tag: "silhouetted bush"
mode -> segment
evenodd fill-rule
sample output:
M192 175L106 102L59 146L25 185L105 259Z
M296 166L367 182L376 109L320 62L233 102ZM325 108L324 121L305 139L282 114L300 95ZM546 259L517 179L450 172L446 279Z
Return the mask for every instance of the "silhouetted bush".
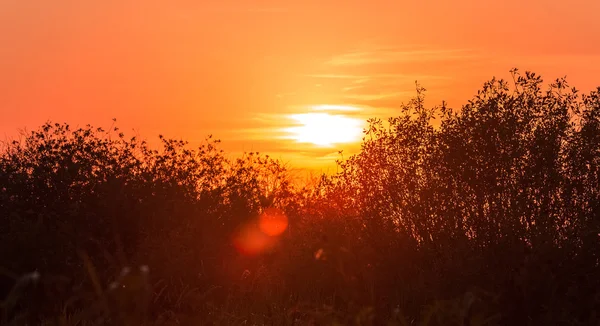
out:
M315 185L295 187L284 165L256 152L229 160L211 137L195 151L182 141L162 139L162 149L155 150L135 138L127 138L114 127L107 131L89 126L72 131L67 124L47 124L18 141L7 143L0 157L0 251L3 269L2 289L7 295L18 275L33 275L18 284L38 283L24 291L12 291L4 302L4 322L25 318L76 324L78 318L99 323L191 323L326 324L335 322L366 324L430 325L555 324L587 325L600 323L600 186L600 88L582 97L561 78L543 90L542 79L529 71L523 76L513 69L513 84L492 78L461 110L424 106L424 89L418 86L416 98L401 107L400 115L385 122L371 118L359 153L339 163L340 173L321 177ZM257 217L274 207L287 217L288 228L281 236L264 236L269 245L252 254L240 249L237 237L257 226Z

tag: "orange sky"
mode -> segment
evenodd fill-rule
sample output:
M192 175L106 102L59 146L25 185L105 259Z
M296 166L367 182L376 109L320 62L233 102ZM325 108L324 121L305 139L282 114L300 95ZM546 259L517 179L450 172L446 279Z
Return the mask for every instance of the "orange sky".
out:
M600 0L493 1L471 0L437 1L326 0L234 1L162 1L0 0L0 134L9 137L19 128L34 128L47 120L83 125L89 123L108 126L114 116L124 130L134 130L151 139L160 133L197 143L210 133L224 141L223 147L232 153L254 150L271 153L298 167L325 167L338 157L337 150L353 146L341 144L327 148L281 139L282 129L294 125L289 115L310 112L315 105L327 104L353 106L361 109L342 113L364 119L371 116L388 117L399 104L414 95L414 81L419 80L428 90L428 103L434 105L445 99L453 106L458 106L475 93L481 84L493 76L506 77L512 66L542 74L547 81L566 75L572 85L587 91L600 84Z

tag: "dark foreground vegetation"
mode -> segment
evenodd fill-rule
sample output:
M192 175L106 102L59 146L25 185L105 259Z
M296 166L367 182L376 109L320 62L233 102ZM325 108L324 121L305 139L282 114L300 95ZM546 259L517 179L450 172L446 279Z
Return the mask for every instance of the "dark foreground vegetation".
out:
M423 89L387 123L371 119L360 153L340 163L339 173L302 188L294 186L282 164L257 153L238 159L229 159L210 138L200 149L190 150L184 142L163 139L163 148L156 151L137 139L126 137L113 127L107 131L90 127L74 130L63 124L48 124L14 142L4 145L0 158L0 292L4 297L0 323L62 325L326 325L330 324L391 325L596 325L600 323L600 89L581 96L561 78L547 87L537 75L514 72L514 81L491 80L459 111L445 107L427 108L423 103ZM278 209L288 218L288 228L280 235L246 233L266 209Z

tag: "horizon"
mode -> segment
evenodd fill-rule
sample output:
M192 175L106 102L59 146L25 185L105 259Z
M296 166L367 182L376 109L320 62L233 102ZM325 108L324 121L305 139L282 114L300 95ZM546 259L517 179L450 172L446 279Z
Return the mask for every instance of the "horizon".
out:
M485 3L467 0L444 4L379 1L369 4L358 1L325 3L310 1L300 3L267 1L257 4L250 1L154 3L117 2L79 3L65 0L34 4L11 0L0 3L0 40L5 51L0 51L0 105L4 113L0 126L0 134L10 137L22 128L35 129L46 121L108 127L115 117L121 129L128 134L136 132L152 143L159 135L186 140L194 147L210 134L223 141L222 148L233 155L248 151L267 153L297 168L313 171L334 169L341 149L347 156L359 150L361 136L357 133L368 118L394 116L401 104L416 95L415 80L427 89L426 101L429 106L439 105L444 99L450 107L458 108L475 94L482 83L494 77L508 79L510 68L533 71L544 78L545 84L565 75L570 84L585 92L597 86L593 78L600 73L600 42L594 31L600 29L594 13L600 11L600 3L593 1L579 1L569 4L557 1Z

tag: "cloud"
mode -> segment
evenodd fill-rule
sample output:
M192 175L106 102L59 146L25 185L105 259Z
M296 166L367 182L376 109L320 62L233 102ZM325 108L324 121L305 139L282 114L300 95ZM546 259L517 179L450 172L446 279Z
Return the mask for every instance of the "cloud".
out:
M408 96L414 95L415 81L431 86L446 83L452 79L451 77L425 74L404 74L400 73L394 74L375 74L369 75L363 75L359 74L353 75L329 75L325 74L305 75L311 78L322 79L324 84L328 86L334 85L338 92L339 97L344 98L360 98L373 97L382 98ZM394 69L402 69L397 67Z
M288 106L276 113L257 113L248 125L253 127L235 129L231 134L229 139L254 144L254 148L259 148L263 151L286 153L297 153L303 156L313 158L319 158L334 153L343 148L351 147L351 144L336 144L331 148L326 148L306 143L298 143L294 141L290 129L303 125L294 119L294 115L310 113L320 114L327 113L333 115L360 120L364 123L369 118L374 116L374 109L366 106L352 106L340 104L317 104L315 105L302 105Z
M438 91L447 88L456 75L455 71L476 71L475 63L485 62L484 58L479 51L461 48L445 49L422 45L408 45L410 46L394 47L370 46L339 54L324 60L317 73L313 73L302 75L308 79L307 84L316 82L321 83L328 92L327 97L334 101L351 106L365 106L377 109L370 112L372 117L387 113L392 108L397 107L415 96L415 82Z
M361 109L362 108L345 105L335 105L325 104L321 105L311 106L312 111L337 111L352 112L361 111Z
M427 87L448 84L453 78L444 69L440 72L438 68L459 69L464 65L470 65L477 52L466 49L442 50L429 48L422 46L401 47L382 47L345 53L329 58L318 70L303 74L305 88L292 89L274 95L280 99L282 105L278 112L256 114L252 122L247 124L252 128L240 128L235 134L235 138L245 142L254 144L263 151L279 153L285 156L295 155L313 160L331 161L340 157L337 150L344 149L346 154L359 149L361 144L340 144L334 148L321 148L311 144L297 143L290 138L289 128L298 125L289 116L296 114L320 112L349 117L365 121L370 118L396 115L398 106L415 96L415 80ZM328 102L305 103L304 98L319 98ZM321 90L315 91L313 87L316 83L322 85ZM458 63L446 64L450 60ZM325 92L324 96L314 96Z
M334 56L324 63L330 66L355 66L376 64L380 64L435 61L446 60L461 60L474 58L478 55L472 50L468 49L439 49L417 48L375 48L367 50L353 51Z
M306 74L305 77L317 78L324 79L353 79L359 77L355 75L341 74Z
M434 79L442 79L446 80L451 78L446 76L419 74L388 73L376 73L372 74L308 74L302 75L306 77L319 79L350 80L354 83L362 83L367 81L371 79L390 79L395 80L402 79L407 80L405 79L413 80L421 78Z
M374 116L381 112L379 108L373 107L367 104L346 104L350 101L338 96L334 102L310 105L292 105L285 108L279 116L288 116L291 114L317 112L324 112L334 114L342 114L345 116L365 120ZM337 104L331 104L333 103L339 103Z
M350 100L358 100L362 102L375 101L387 99L397 99L409 97L414 95L414 92L404 91L397 92L389 92L385 93L385 92L362 94L347 94L342 97Z
M366 88L365 87L364 85L355 85L357 86L353 86L343 87L342 90L344 92L348 92L357 90L362 89Z
M260 128L249 128L238 132L236 137L230 137L223 144L234 151L241 152L245 152L254 151L263 153L284 154L285 156L294 155L301 158L320 159L330 155L337 154L340 149L350 147L346 144L337 144L332 147L321 147L310 144L297 143L293 140L286 138L284 134L280 132L280 128L274 128L278 131L272 132Z

